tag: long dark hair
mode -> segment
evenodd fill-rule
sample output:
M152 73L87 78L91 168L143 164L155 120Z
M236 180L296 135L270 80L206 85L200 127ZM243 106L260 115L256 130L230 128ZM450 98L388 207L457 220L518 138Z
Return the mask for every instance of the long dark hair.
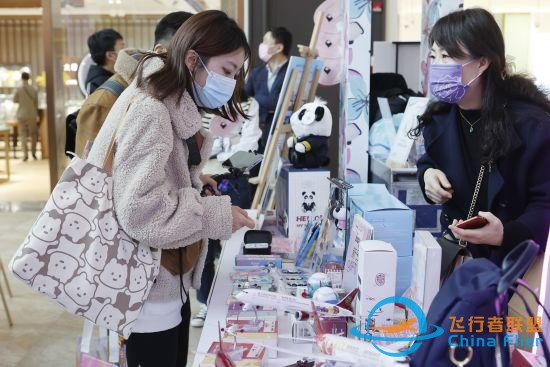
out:
M436 43L453 58L465 58L470 57L474 59L485 57L490 63L489 67L480 78L484 88L482 98L481 117L484 128L484 142L482 147L484 159L495 160L507 154L511 148L513 127L515 117L508 103L514 101L523 101L536 105L550 114L550 102L544 92L537 88L532 80L525 76L516 74L512 75L506 62L504 40L499 27L492 15L484 9L474 8L451 13L439 19L432 29L429 39L430 46ZM452 105L447 103L435 101L429 104L426 111L419 119L419 126L411 131L410 135L419 137L423 128L432 122L434 115L449 112Z
M189 93L196 104L197 98L194 92L192 76L184 61L187 51L192 50L197 52L205 65L211 57L227 54L242 48L245 54L245 59L249 59L252 54L244 33L233 19L229 18L223 11L211 10L195 14L185 22L177 31L172 39L167 52L163 54L149 53L142 59L137 71L137 86L146 88L151 95L160 100L172 95L177 95L179 101L182 97L185 89ZM246 116L239 103L241 99L240 94L243 89L245 76L247 71L243 68L236 76L237 83L233 95L226 105L216 110L208 111L234 121L238 115ZM143 78L143 68L146 60L158 57L164 60L164 65L161 69L147 77ZM197 68L202 68L202 64L198 62Z

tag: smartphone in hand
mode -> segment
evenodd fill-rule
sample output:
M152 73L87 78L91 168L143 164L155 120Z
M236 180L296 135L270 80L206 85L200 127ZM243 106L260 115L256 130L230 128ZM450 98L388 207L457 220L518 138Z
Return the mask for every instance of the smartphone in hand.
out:
M464 229L478 229L484 227L489 222L485 218L478 215L477 215L456 225L457 228Z

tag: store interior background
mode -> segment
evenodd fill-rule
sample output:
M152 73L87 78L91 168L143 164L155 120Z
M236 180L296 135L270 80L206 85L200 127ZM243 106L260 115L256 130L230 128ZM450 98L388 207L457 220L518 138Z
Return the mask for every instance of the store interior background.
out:
M64 152L65 130L65 116L79 107L83 99L75 80L78 63L87 52L86 38L98 29L113 27L123 35L127 47L151 49L153 41L153 31L157 21L167 13L180 10L194 12L200 9L222 9L236 19L248 35L252 49L256 50L266 30L273 26L286 26L294 36L292 55L298 55L297 44L308 44L313 26L313 12L323 1L317 0L89 0L15 0L0 2L0 123L13 126L15 107L11 101L23 67L31 70L32 84L40 90L40 106L43 110L40 127L39 161L23 162L20 143L15 152L10 145L11 179L0 184L0 259L6 264L26 234L67 162ZM8 300L15 326L9 329L4 312L0 313L0 366L74 366L77 338L81 330L81 320L64 312L45 298L35 294L10 278L14 297ZM539 84L550 87L550 47L550 0L464 0L465 8L480 6L492 11L504 33L507 52L517 71L532 74ZM382 12L374 12L372 18L372 40L391 42L403 52L396 68L405 75L411 89L418 90L418 47L421 31L422 0L387 0L382 2ZM318 94L327 100L333 116L339 116L339 86L321 87ZM374 46L373 71L395 71L395 66L377 63ZM333 157L338 156L338 137L333 135L330 145ZM4 170L4 143L0 141L0 170ZM193 329L191 338L196 343L201 329ZM252 64L259 64L257 56ZM332 166L333 174L338 167Z

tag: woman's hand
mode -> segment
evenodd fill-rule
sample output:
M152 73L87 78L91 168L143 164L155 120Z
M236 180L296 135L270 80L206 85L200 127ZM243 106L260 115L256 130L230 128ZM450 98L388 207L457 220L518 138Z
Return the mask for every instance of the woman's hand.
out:
M432 201L437 204L442 204L450 200L454 191L451 186L451 185L446 176L442 171L434 168L430 168L425 171L424 175L425 191L427 197Z
M249 228L254 229L255 227L255 223L248 215L246 211L236 206L231 206L232 216L232 231L235 232L245 226Z
M489 212L479 212L478 215L485 218L488 222L486 225L478 229L462 229L455 226L463 221L454 220L452 224L448 227L458 239L474 244L486 244L496 246L501 246L503 239L503 225L499 218L498 218Z
M216 195L220 195L220 194L217 187L217 182L209 175L205 174L201 174L199 177L204 186L210 185L209 186L213 189L216 194Z

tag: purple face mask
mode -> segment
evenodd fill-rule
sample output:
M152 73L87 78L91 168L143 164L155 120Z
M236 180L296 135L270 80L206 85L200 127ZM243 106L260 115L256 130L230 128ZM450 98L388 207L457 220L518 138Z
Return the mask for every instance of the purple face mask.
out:
M470 84L478 78L482 74L480 74L466 84L462 84L462 68L473 61L473 60L465 64L431 64L429 69L430 91L435 97L441 101L449 103L456 103L461 100L470 88Z

